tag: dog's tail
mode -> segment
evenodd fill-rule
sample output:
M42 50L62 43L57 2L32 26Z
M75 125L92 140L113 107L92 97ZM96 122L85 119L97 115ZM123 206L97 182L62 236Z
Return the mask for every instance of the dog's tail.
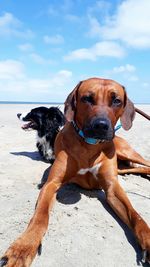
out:
M141 110L135 107L135 111L141 115L142 116L149 120L150 120L150 116Z

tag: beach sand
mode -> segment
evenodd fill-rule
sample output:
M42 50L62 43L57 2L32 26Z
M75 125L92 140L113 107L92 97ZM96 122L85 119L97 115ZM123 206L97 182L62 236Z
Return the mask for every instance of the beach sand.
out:
M50 216L49 228L43 240L43 248L42 255L36 257L32 265L34 267L120 267L132 267L137 266L141 253L133 235L128 229L114 214L106 203L104 194L100 191L89 191L83 190L73 185L68 185L59 191L58 197ZM42 162L35 146L35 131L25 132L21 129L21 122L17 119L16 114L28 111L36 105L0 105L0 106L0 205L0 253L1 257L12 241L18 237L26 227L34 211L35 205L39 192L37 186L50 164ZM144 219L150 224L150 182L140 176L131 175L119 176L119 180L126 192L133 205ZM146 158L150 160L150 123L139 115L137 115L131 130L126 132L122 129L118 131L118 135L125 137L132 146ZM139 107L150 114L150 106L144 105Z

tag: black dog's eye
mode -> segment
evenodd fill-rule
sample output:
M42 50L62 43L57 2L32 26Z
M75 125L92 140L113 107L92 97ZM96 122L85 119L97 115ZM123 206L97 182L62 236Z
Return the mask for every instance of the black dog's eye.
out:
M83 103L87 103L94 104L94 100L92 95L87 95L89 96L83 96L81 99L81 100Z

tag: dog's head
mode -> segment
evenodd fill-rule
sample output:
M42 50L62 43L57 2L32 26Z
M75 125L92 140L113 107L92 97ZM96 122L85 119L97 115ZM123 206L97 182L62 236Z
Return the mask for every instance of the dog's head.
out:
M21 127L25 130L33 129L37 131L47 127L48 128L52 127L53 128L58 128L64 125L65 121L65 119L63 113L56 107L49 107L51 108L43 107L39 107L32 109L29 113L23 114L20 113L16 116L21 120L26 122L28 122Z
M74 120L79 128L81 129L86 137L90 137L106 141L112 140L114 136L114 128L119 118L121 119L122 126L125 130L129 130L131 128L135 113L134 106L132 102L128 98L124 87L112 80L103 79L97 78L93 78L80 82L68 96L65 102L65 115L67 120L70 121Z

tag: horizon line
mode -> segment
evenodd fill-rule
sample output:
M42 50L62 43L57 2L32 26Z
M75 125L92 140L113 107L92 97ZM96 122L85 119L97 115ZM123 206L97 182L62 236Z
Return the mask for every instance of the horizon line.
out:
M63 105L65 103L63 102L54 102L56 101L52 102L48 102L34 101L11 101L7 100L9 101L5 100L3 102L3 100L1 101L0 99L0 104L48 104L53 105L51 104L57 105L55 104L59 105L59 104ZM136 102L133 104L139 104L143 105L141 104L146 105L150 105L150 103L145 102L147 103L141 102Z
M5 100L7 101L0 101L0 104L64 104L64 102L54 102L56 101L52 102L48 102L34 101L9 101Z

